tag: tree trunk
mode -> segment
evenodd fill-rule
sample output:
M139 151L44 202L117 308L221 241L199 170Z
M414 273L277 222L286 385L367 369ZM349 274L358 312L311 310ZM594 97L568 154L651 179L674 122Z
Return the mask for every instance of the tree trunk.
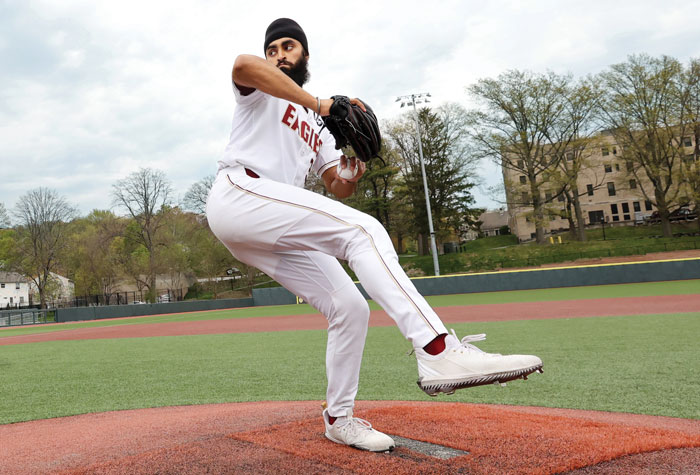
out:
M398 232L397 233L397 252L398 254L402 254L404 253L403 246L403 237L402 233Z
M577 187L575 187L573 191L574 201L574 209L576 218L577 226L577 236L578 240L582 242L586 241L585 220L582 209Z
M655 190L655 193L657 201L657 211L658 211L661 223L662 233L664 237L672 237L672 231L671 224L669 219L669 215L670 215L663 191L659 190Z

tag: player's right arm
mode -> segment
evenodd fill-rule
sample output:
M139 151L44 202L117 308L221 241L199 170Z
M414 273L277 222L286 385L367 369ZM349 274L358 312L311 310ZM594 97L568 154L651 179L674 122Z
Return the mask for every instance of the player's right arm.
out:
M299 86L289 77L271 63L257 56L244 54L237 57L234 63L232 74L233 81L245 96L253 90L258 89L268 94L300 105L313 111L317 111L318 103L316 98ZM321 101L321 112L328 114L332 100L325 99Z

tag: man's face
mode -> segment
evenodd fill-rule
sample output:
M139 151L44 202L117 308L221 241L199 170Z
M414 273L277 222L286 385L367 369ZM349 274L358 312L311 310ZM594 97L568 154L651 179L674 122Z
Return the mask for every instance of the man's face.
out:
M303 47L297 40L290 38L281 38L269 44L266 50L266 60L278 68L293 80L301 87L309 80L310 75L308 71L308 55L306 55Z

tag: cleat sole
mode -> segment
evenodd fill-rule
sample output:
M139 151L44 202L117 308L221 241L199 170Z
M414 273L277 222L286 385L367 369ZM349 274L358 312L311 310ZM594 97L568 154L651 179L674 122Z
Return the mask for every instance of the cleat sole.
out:
M521 378L527 381L527 376L535 372L543 373L542 365L532 366L518 370L474 377L463 380L446 383L431 383L424 386L420 381L417 382L418 386L428 395L434 397L441 393L448 395L454 394L455 390L491 384L499 384L505 387L505 383Z

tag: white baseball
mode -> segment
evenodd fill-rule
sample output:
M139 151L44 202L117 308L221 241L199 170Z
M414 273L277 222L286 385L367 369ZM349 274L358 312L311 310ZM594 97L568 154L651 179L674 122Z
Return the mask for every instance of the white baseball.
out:
M357 174L358 170L359 167L349 168L341 168L341 164L339 163L337 167L337 176L343 179L350 179L354 178Z

